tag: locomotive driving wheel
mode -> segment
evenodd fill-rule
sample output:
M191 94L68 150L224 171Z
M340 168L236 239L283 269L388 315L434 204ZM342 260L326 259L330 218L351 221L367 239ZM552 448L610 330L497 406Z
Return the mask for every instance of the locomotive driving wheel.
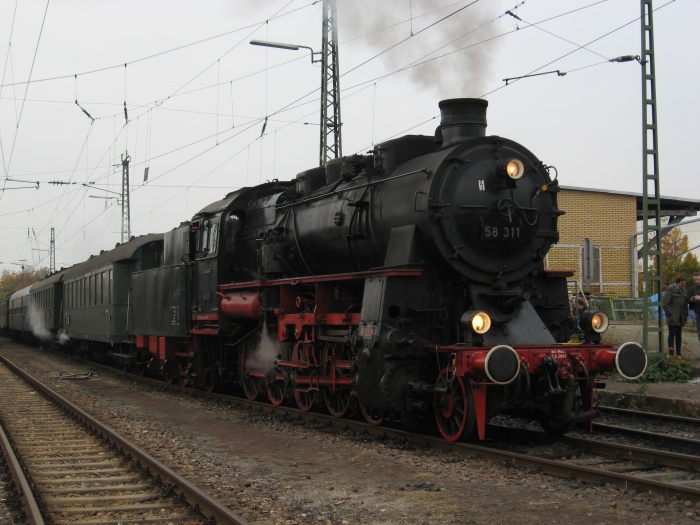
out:
M317 390L310 390L310 386L301 384L295 384L293 391L293 394L296 402L299 409L305 412L309 411L313 406L315 402L316 398Z
M311 343L300 343L295 346L293 354L292 360L303 366L297 369L293 389L293 395L299 409L305 412L311 410L315 403L318 396L318 368L316 364L315 344Z
M284 378L284 373L274 369L268 376L266 382L266 387L269 400L274 406L280 406L285 400L288 390L288 381Z
M275 364L271 370L269 370L265 378L268 397L271 403L276 406L283 404L290 392L290 379L287 370L284 366L279 366ZM289 345L275 343L275 348L277 359L287 361L290 357L289 352L290 350Z
M173 384L179 381L179 369L177 365L170 362L166 362L163 367L162 372L163 377L164 381L168 384Z
M328 342L324 349L321 367L321 376L326 382L330 380L330 384L325 384L322 389L324 401L329 412L334 417L341 418L345 416L352 406L353 399L352 392L352 371L349 365L350 353L347 345L337 342Z
M218 388L220 381L220 376L218 367L210 367L205 371L204 378L204 388L207 393L212 393Z
M434 408L437 424L442 437L451 442L468 439L475 429L475 422L474 399L471 384L468 380L458 376L452 378L448 393L441 394L435 393ZM447 381L446 370L443 370L437 380L438 385Z
M382 424L383 420L383 412L381 409L377 409L366 407L362 402L358 402L361 413L366 422L372 425L378 426Z
M252 375L252 355L255 349L255 343L249 338L241 344L241 348L239 356L239 376L241 385L245 395L250 400L255 400L258 396L261 388L262 378L258 376Z

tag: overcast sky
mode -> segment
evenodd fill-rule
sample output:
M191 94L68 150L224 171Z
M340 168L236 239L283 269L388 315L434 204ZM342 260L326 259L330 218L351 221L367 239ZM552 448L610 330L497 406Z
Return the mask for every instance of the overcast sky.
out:
M18 270L21 264L47 267L51 226L56 229L56 266L75 264L121 241L121 209L114 198L121 190L121 160L127 151L130 158L131 234L138 235L169 230L230 191L273 179L287 180L318 163L320 67L310 61L310 52L269 49L248 45L251 39L295 43L321 50L321 3L310 0L0 0L0 61L2 68L0 99L0 141L2 157L0 187L0 270ZM487 133L515 139L557 170L561 185L642 193L641 66L638 62L610 63L612 57L641 54L640 4L639 0L509 0L338 0L339 50L343 154L363 153L380 141L406 134L432 134L439 121L438 101L451 97L482 97L489 101ZM654 0L654 16L661 187L661 195L700 201L700 182L693 171L700 142L700 70L698 66L700 3L696 0ZM693 245L700 243L700 223L686 227ZM537 73L547 73L507 84L504 79Z

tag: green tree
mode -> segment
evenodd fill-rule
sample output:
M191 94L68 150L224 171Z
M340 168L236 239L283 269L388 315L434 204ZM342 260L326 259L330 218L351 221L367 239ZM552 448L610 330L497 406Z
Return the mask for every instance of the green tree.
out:
M44 278L48 275L48 269L44 267L36 269L28 268L18 271L3 270L0 276L0 298L3 298L12 293L36 282Z
M686 277L690 282L693 272L700 271L700 262L694 254L690 253L687 235L683 234L680 228L676 227L671 230L662 240L662 278L667 285L673 282L677 276L681 275Z
M664 287L674 282L676 277L680 275L685 276L689 281L689 285L692 285L692 274L697 271L700 271L700 262L694 254L690 253L687 235L684 235L679 227L675 227L662 240L662 278L664 283ZM642 290L642 277L641 268L638 274L638 280L639 290ZM656 262L649 267L651 272L656 273Z

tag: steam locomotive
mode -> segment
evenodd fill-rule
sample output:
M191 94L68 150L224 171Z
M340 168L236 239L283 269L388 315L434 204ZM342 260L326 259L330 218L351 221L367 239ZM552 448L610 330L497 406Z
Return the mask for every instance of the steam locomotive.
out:
M434 136L406 136L377 145L370 153L339 158L300 174L292 181L275 181L234 191L166 234L139 238L49 278L7 299L8 320L23 309L12 308L13 298L32 297L42 323L70 338L72 349L84 354L106 354L121 365L164 377L168 381L212 390L228 386L240 388L249 399L266 397L272 404L294 403L303 411L324 407L336 418L359 412L372 424L398 419L409 427L432 424L447 441L486 437L486 420L500 412L539 421L547 432L560 436L576 423L590 421L596 414L592 397L604 374L616 370L626 378L638 378L646 369L646 353L638 343L628 342L616 349L600 341L608 320L603 312L571 313L566 272L545 270L544 258L558 237L557 179L530 151L510 139L485 135L487 102L479 99L453 99L440 102L441 122ZM575 334L584 342L568 344Z

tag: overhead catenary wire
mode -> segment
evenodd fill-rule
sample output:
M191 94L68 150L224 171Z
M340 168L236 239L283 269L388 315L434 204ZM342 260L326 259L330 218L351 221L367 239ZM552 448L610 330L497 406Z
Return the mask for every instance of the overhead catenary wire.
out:
M448 16L442 18L441 20L444 20L448 18L452 15L448 15ZM199 154L192 158L195 158L201 155L203 153L199 153ZM288 108L293 107L288 105L287 108L283 108L283 110ZM184 163L182 163L177 166L177 167L182 166ZM431 24L431 26L435 25L435 23L433 24ZM182 148L178 148L179 151ZM460 8L460 10L462 9L464 8ZM189 162L189 160L185 162ZM427 29L426 27L424 30ZM455 12L451 13L454 14L454 13ZM151 111L150 108L149 111ZM278 112L280 112L279 109ZM264 130L263 133L264 135ZM113 144L114 146L114 141ZM190 160L192 160L191 158ZM171 169L170 171L172 171Z
M19 0L15 0L15 4L13 12L11 28L7 54L3 71L2 79L0 79L0 100L2 97L2 92L8 65L11 64L11 56L12 44L18 4ZM7 167L2 139L2 135L0 132L0 156L2 160L3 174L3 187L0 191L0 198L1 198L7 183ZM16 108L15 104L15 113L17 113Z
M557 58L548 62L524 75L520 76L523 78L530 76L539 71L583 49L585 49L592 44L636 22L640 20L641 17L637 17L632 20L582 45L577 45L576 49L572 50ZM513 85L514 81L494 89L482 95L481 98L500 90L509 85ZM672 0L659 7L654 9L654 12L664 8L677 0ZM606 62L602 62L594 65L597 65L610 62L607 59ZM544 21L547 21L556 18L555 16L551 18Z
M151 111L150 109L149 111ZM449 16L449 15L448 14L448 16ZM77 78L77 77L76 76L76 78ZM127 118L127 120L128 120L128 119Z
M177 94L181 90L205 71L211 67L210 65L179 88L172 94L161 101L162 102ZM124 102L124 110L125 124L121 131L125 131L125 128L129 121L127 111L126 99ZM292 2L290 1L285 7L277 11L278 12L263 23L267 23L270 19L274 18L286 8ZM246 34L246 37L238 42L235 46L221 56L225 56L242 42L250 36ZM188 162L202 155L201 153L187 161ZM115 135L115 139L110 147L114 146L116 142L116 133ZM126 97L126 73L125 75L125 99ZM128 63L124 63L125 71ZM257 27L261 24L253 25L253 27ZM177 148L178 152L181 148ZM220 60L220 56L218 60Z
M152 109L149 109L149 111L152 111ZM233 118L233 114L232 112L232 116ZM232 104L233 106L233 101Z
M202 155L204 153L198 153L197 155L188 161L185 162L180 164L174 168L172 169L177 169L177 167L179 167ZM232 106L232 110L231 114L233 120L233 113L234 115L233 108L233 94L232 97L232 103L231 101ZM152 113L149 113L152 115L153 108L149 108L148 111ZM220 83L220 79L217 78L217 87ZM274 132L277 130L269 130L271 131L266 130L266 131L270 132ZM217 142L218 140L218 125L217 127ZM261 138L260 137L257 137L253 140L257 140ZM217 118L219 113L218 108L217 109ZM230 83L232 89L232 80ZM273 122L273 119L270 119L270 122ZM584 66L587 67L593 67L591 66ZM218 101L218 95L217 97L217 103ZM166 107L162 109L166 110ZM419 126L421 124L419 124L415 126ZM428 122L429 120L428 121L424 121L424 122ZM175 151L177 150L173 150L171 151ZM93 172L94 174L94 169ZM174 170L169 170L172 171Z
M13 156L17 138L20 129L20 125L24 109L27 94L29 88L29 84L26 84L23 100L17 120L16 128L7 162L4 167L5 171L5 185L9 175ZM29 74L29 78L31 79L37 56L45 22L48 11L50 0L47 0L46 6L43 17L33 56ZM0 189L0 201L4 194L5 187L4 185L1 191Z
M291 4L291 0L289 3L285 5L285 7L277 11L272 17L268 18L265 22L266 23L271 19L278 17L284 16L286 15L280 15L281 12L290 4ZM128 124L129 119L128 117L126 100L124 100L124 105L123 107L125 119L125 125ZM92 115L91 115L83 108L76 101L76 103L90 119L94 122ZM126 99L126 75L125 78L125 94L124 99ZM25 82L27 86L27 90L31 79L31 77L29 80ZM178 91L182 89L184 87L189 84L189 82L180 87ZM152 55L150 57L146 57L143 59L149 58L160 55L161 53L160 54ZM73 76L77 83L77 74L73 74ZM255 27L259 26L259 24L254 24L249 27ZM125 69L127 68L128 62L125 62L124 65ZM110 68L102 68L99 70L105 70ZM113 141L113 145L116 141L116 132L115 134L115 141ZM236 45L240 45L240 41L236 44ZM25 100L26 98L26 88L25 90ZM309 5L313 5L317 2L315 2ZM230 52L232 50L230 49L226 54ZM185 47L187 46L180 46L180 48ZM49 80L47 79L38 79L41 80ZM173 94L177 95L177 91ZM286 13L289 14L294 11ZM226 33L230 35L231 32ZM97 70L92 71L96 73ZM67 76L64 76L60 78L64 78ZM3 87L5 85L4 81L3 83ZM0 193L0 198L2 195L2 193ZM47 10L48 8L48 2L47 4ZM206 71L207 68L206 67L204 71ZM197 79L197 76L193 77ZM163 101L165 100L161 100L161 104ZM6 184L6 181L4 181L4 184ZM200 42L204 41L203 39L202 41L198 41ZM194 80L193 78L190 82ZM301 9L303 8L298 8ZM207 40L209 39L204 39ZM236 47L235 45L234 48ZM136 60L139 61L141 60Z
M134 64L150 60L156 58L213 40L220 38L248 29L259 26L261 22L256 22L246 26L229 31L172 48L139 58L127 61L128 64ZM0 88L4 87L61 80L69 78L76 74L72 73L37 79L29 79L17 82L0 84ZM105 66L85 71L77 74L80 76L90 75L124 67L125 61L118 64L109 66ZM274 20L285 17L312 6L316 4L320 0L314 0L311 3L289 11L283 14L275 14L266 21ZM290 1L287 6L292 3Z

